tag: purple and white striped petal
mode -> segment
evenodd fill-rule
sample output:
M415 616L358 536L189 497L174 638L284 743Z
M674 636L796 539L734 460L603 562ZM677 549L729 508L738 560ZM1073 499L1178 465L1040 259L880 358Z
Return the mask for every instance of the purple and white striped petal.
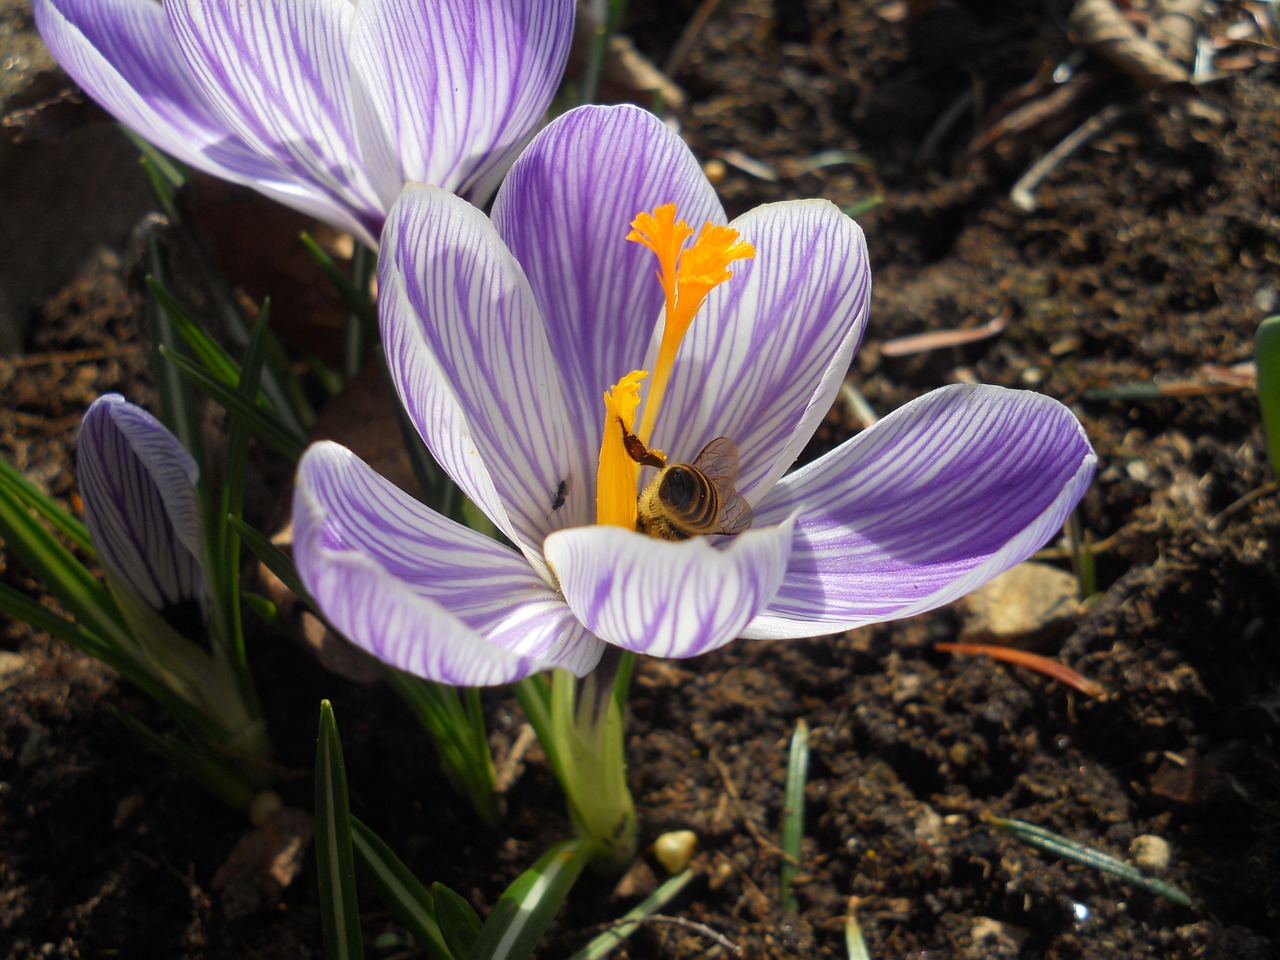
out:
M570 437L584 431L566 413L556 366L541 319L522 270L480 210L436 186L409 185L388 218L379 268L382 332L388 364L402 402L437 460L464 490L524 552L531 562L545 573L540 549L545 535L558 525L590 522L584 497L553 512L550 505L561 483L575 472L585 475L586 464L572 465Z
M381 224L384 210L360 160L353 115L348 47L355 8L351 0L167 0L163 6L194 79L231 129L254 150L273 160L297 180L313 185L336 205L350 210L348 228L372 243Z
M33 10L40 33L62 67L99 103L121 122L178 159L218 177L259 188L299 207L308 192L240 140L193 82L160 3L150 0L33 0ZM332 213L331 202L324 209Z
M1038 394L987 386L956 385L936 390L904 406L837 449L783 479L756 509L756 523L768 524L799 512L787 576L768 609L745 629L744 637L767 639L815 636L915 614L951 602L1029 556L1060 528L1092 479L1097 460L1077 419L1059 402Z
M390 207L406 181L435 184L480 204L488 200L497 182L543 117L562 75L573 30L574 0L364 0L356 6L351 52L358 133L370 175L386 208Z
M733 279L712 292L702 312L695 318L676 360L666 398L655 428L654 444L676 460L690 460L713 437L728 436L738 445L742 462L737 487L750 501L759 500L792 464L833 402L865 328L871 283L865 240L857 224L828 201L811 200L764 205L735 220L732 225L757 251L754 259L732 263Z
M329 622L373 656L419 676L454 685L479 686L510 682L537 671L557 666L583 676L598 662L603 644L584 629L564 602L514 550L439 515L386 481L346 449L329 441L313 445L300 461L294 499L294 557L300 576Z
M716 195L687 146L655 116L634 106L577 108L552 122L519 157L496 197L492 215L498 231L523 266L546 324L548 340L559 363L567 406L583 456L591 462L598 456L604 392L627 373L641 367L663 304L663 292L654 275L658 263L648 249L625 239L635 215L674 202L679 216L697 230L706 222L727 222ZM595 467L586 472L587 499L594 501Z
M618 527L594 526L557 531L546 540L546 555L558 577L563 596L578 618L600 638L628 650L658 657L687 658L716 649L739 636L746 624L769 604L783 578L791 547L793 524L789 517L773 527L755 529L713 546L709 538L699 537L679 542L660 540Z
M153 416L114 393L96 399L83 418L77 454L78 478L86 526L104 567L113 579L128 586L158 612L193 601L204 604L207 598L202 569L204 535L195 487L198 479L197 465L175 437Z

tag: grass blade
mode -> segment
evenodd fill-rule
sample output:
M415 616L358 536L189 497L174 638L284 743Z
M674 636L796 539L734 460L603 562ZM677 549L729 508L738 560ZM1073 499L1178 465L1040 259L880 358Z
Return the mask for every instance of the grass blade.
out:
M454 891L441 883L434 883L432 889L433 898L436 906L436 916L443 937L455 957L469 957L482 927L481 921L475 911L467 901Z
M443 770L453 786L469 798L477 814L488 824L495 824L497 817L494 789L496 775L478 698L478 690L465 695L456 688L420 679L390 667L384 667L381 673L413 712L435 746ZM472 704L470 709L463 703L462 696L468 696Z
M641 926L640 921L655 914L685 888L695 875L692 870L685 870L667 880L639 904L627 913L617 925L594 938L584 947L573 955L569 960L602 960L634 933Z
M228 516L228 523L242 541L261 562L296 595L310 603L308 594L289 555L259 531L235 516Z
M340 740L330 701L322 700L320 708L315 777L315 838L323 935L327 960L362 960L364 955L356 892L347 784Z
M1030 846L1117 877L1132 885L1156 894L1182 906L1190 906L1192 901L1189 895L1171 883L1149 876L1131 864L1109 854L1083 845L1041 827L1023 821L986 815L984 819L1002 832Z
M524 960L532 954L543 934L585 866L598 852L599 843L581 838L557 844L519 877L504 892L483 926L468 956L468 960Z
M799 909L799 905L792 888L792 881L799 872L804 832L804 807L809 755L809 730L806 722L801 718L797 723L791 742L782 824L782 844L783 861L780 873L780 901L784 910L795 914Z
M412 935L416 944L435 960L457 960L446 943L437 920L434 898L394 853L371 829L356 818L351 817L352 842L359 873L376 889L380 898Z
M27 478L21 471L4 459L0 459L0 483L8 485L17 498L33 510L77 547L91 556L97 554L84 524L61 506L48 494Z
M871 960L856 913L858 900L856 896L849 899L845 925L845 941L848 960Z
M256 437L291 462L299 461L307 443L306 438L293 431L273 414L243 399L237 390L218 380L190 359L167 348L161 348L161 354L176 370L181 378L189 381L234 416L242 419L247 429Z
M1274 473L1280 476L1280 315L1265 318L1259 326L1255 337L1254 352L1258 395L1266 443L1267 453Z
M146 309L153 349L152 366L160 399L161 419L197 462L201 478L208 475L203 449L201 417L196 395L190 382L182 377L171 363L162 362L167 353L191 362L184 356L174 316L156 296L150 294L146 299ZM146 238L146 264L148 274L154 278L154 286L168 288L168 265L157 237L153 234Z
M140 740L186 777L234 809L247 810L258 791L237 774L236 768L208 751L170 735L160 734L135 717L121 711L115 711L117 719Z

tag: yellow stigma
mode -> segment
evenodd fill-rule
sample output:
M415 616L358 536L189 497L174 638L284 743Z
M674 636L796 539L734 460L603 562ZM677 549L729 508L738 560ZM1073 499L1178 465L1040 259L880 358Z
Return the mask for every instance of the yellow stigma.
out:
M705 224L693 244L684 250L684 244L694 233L685 221L676 219L675 204L658 206L652 213L639 213L633 221L626 239L647 246L657 256L659 265L657 275L665 293L664 321L658 356L638 436L645 442L649 440L678 349L695 316L711 290L734 275L726 268L733 260L754 258L755 251L752 245L739 239L739 233L730 227Z
M637 519L637 485L639 465L629 454L624 441L625 431L632 431L640 397L640 381L648 375L645 370L628 373L603 396L606 409L597 477L597 524L613 525L635 530Z

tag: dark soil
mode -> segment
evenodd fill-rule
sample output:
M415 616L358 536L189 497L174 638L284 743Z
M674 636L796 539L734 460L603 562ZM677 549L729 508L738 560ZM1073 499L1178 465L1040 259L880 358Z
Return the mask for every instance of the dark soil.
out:
M864 215L876 283L869 338L854 364L854 382L881 413L943 383L966 379L1038 389L1073 406L1100 456L1099 476L1082 504L1083 526L1099 541L1097 597L1053 654L1108 690L1091 700L1037 675L932 649L959 629L954 609L834 638L782 644L740 643L695 661L640 663L628 722L631 779L646 840L673 828L698 832L697 880L665 912L710 927L752 957L843 958L844 920L852 896L873 958L1273 958L1280 955L1280 587L1276 493L1240 500L1270 482L1254 392L1238 388L1193 389L1147 399L1097 399L1087 391L1135 382L1205 380L1200 366L1247 362L1257 323L1280 302L1280 85L1266 50L1245 46L1222 78L1198 87L1143 92L1097 61L1086 93L973 153L969 145L1010 109L1010 94L1056 66L1073 48L1054 4L723 2L674 76L688 93L682 132L712 167L731 214L767 201L821 195L847 207L880 193L885 201ZM248 825L144 750L115 718L123 710L164 726L157 711L98 664L19 624L4 623L2 648L21 657L0 679L0 950L9 957L306 958L323 954L311 863L278 903L230 920L210 880ZM318 699L331 698L344 739L353 806L426 881L442 880L485 909L516 874L570 830L555 785L536 751L506 797L506 816L495 830L482 826L441 779L425 738L395 697L329 675L286 639L254 636L254 661L283 765L299 773L282 788L290 804L307 808ZM0 362L1 452L59 498L72 499L71 453L77 420L94 396L113 388L152 403L136 263L129 252L101 257L39 309L21 356ZM998 835L982 818L987 813L1029 821L1124 858L1137 835L1160 835L1174 851L1165 877L1192 895L1189 909ZM799 914L778 906L779 829L789 736L800 718L813 730ZM539 954L564 958L635 902L599 884L581 884ZM1020 213L1007 194L1030 163L1109 103L1126 110L1037 187L1035 212ZM697 5L633 3L631 32L642 52L662 64ZM677 958L727 955L693 926L648 925L616 956ZM1003 314L1009 326L990 340L895 358L880 355L887 338L978 325ZM371 957L410 956L391 916L371 896L364 901ZM489 697L496 745L509 747L523 719L511 699ZM815 444L826 447L858 428L854 411L837 405ZM1223 3L1204 29L1217 38L1250 5ZM944 130L937 119L967 91L975 104ZM260 522L279 509L280 489L256 504ZM4 582L40 592L6 559ZM838 161L804 172L823 151L847 151ZM628 880L641 893L654 882L644 866Z

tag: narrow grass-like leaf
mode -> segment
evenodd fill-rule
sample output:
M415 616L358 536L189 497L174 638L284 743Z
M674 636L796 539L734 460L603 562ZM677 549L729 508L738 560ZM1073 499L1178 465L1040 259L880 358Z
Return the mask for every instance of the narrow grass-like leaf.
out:
M0 458L0 484L8 485L17 498L26 504L76 546L92 557L96 552L85 525L65 509L54 499L30 480L19 470L5 459Z
M785 912L798 913L799 905L792 888L792 880L799 873L804 832L804 811L809 755L809 728L804 720L800 718L797 722L791 741L782 820L782 840L781 845L783 860L780 872L780 901Z
M1274 473L1280 477L1280 315L1265 318L1259 326L1255 337L1254 352L1258 396L1265 436L1268 456Z
M434 744L444 772L454 787L467 796L479 816L490 825L496 822L497 814L494 796L495 770L484 724L478 691L460 693L457 688L420 679L390 667L381 667L382 674L414 713ZM462 701L463 696L469 697L469 706Z
M154 277L146 277L148 291L168 313L176 331L182 338L194 357L214 376L229 386L237 386L239 379L239 366L229 354L202 328L197 324L181 302Z
M599 851L600 844L592 840L576 839L557 844L512 883L502 895L484 924L476 941L468 955L468 960L524 960L532 955L547 928L583 869Z
M554 733L551 709L551 685L547 674L536 674L517 682L513 688L522 708L540 743L547 758L548 764L559 780L563 783L563 762Z
M188 170L186 166L162 151L149 141L122 124L117 124L117 128L134 144L143 157L156 171L168 186L171 192L178 190L185 184L188 177Z
M351 820L353 849L360 875L375 888L384 905L392 911L413 937L416 944L423 949L435 960L457 960L445 941L436 918L434 898L387 845L366 825L353 816Z
M148 747L157 753L182 774L234 809L247 810L258 791L238 774L236 767L197 745L170 735L158 733L136 718L122 711L115 711L117 719Z
M237 391L218 380L190 359L163 347L160 353L175 369L182 378L189 381L234 416L240 417L253 435L292 463L299 460L307 444L306 438L291 429L272 413L242 399Z
M208 475L203 449L201 417L196 395L191 384L178 373L173 364L164 362L166 353L190 362L183 353L183 347L173 316L161 301L150 294L145 301L153 351L152 366L160 399L161 419L196 461L202 478ZM157 237L153 234L147 237L146 250L147 272L159 288L168 288L168 265Z
M848 960L872 960L856 915L857 897L851 897L848 905L845 926L845 941Z
M448 948L457 958L468 958L482 929L481 920L469 903L453 890L438 882L432 885L432 896L435 904L437 921Z
M602 960L640 928L640 921L655 914L684 889L695 876L693 871L686 869L668 879L638 905L624 915L621 922L594 938L585 946L573 955L569 960Z
M305 231L301 236L301 241L311 254L317 265L343 301L348 311L356 317L370 329L376 332L378 325L376 309L366 292L367 288L361 289L341 270L331 256ZM362 267L362 272L367 271L369 267Z
M0 613L25 622L94 656L99 656L97 652L103 645L103 641L77 623L50 610L6 584L0 584Z
M330 701L321 701L317 744L315 779L315 839L320 898L320 908L326 956L329 960L361 960L364 955L357 901L347 785L341 745Z
M228 522L244 543L259 560L296 595L304 599L309 596L289 555L264 535L238 517L228 517Z
M842 208L842 212L851 218L855 219L879 207L885 203L884 195L876 193Z
M30 511L9 485L0 483L0 535L9 550L52 592L74 617L107 644L125 648L133 647L132 638L114 601L106 590L84 567L79 561Z
M1189 895L1169 882L1149 876L1133 865L1104 852L1088 847L1041 827L1019 820L1001 818L988 815L984 819L1002 832L1030 846L1115 876L1131 884L1163 897L1183 906L1190 906L1192 901Z
M215 601L222 609L220 637L234 666L241 699L255 716L261 712L249 667L245 648L240 600L240 538L229 518L242 516L249 435L247 424L233 414L228 434L225 475L220 510L213 526L216 546L213 567L216 572ZM270 306L268 301L263 304L239 374L238 395L246 406L254 406L261 377L265 336L269 327Z

